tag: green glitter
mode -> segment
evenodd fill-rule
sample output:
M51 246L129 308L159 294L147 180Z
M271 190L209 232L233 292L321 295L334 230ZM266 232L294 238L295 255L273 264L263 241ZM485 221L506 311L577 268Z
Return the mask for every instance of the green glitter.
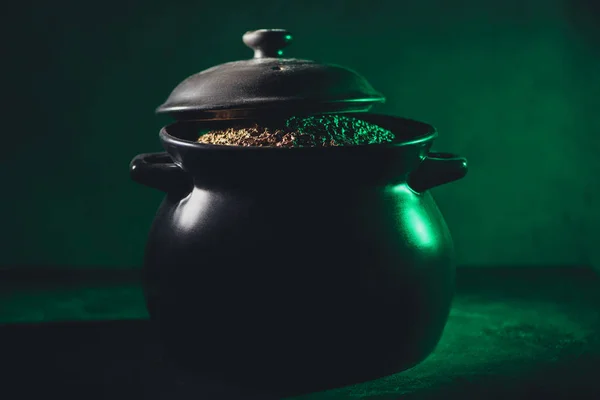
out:
M298 147L307 147L346 146L376 144L387 143L393 141L394 137L393 133L376 125L357 118L335 115L322 115L324 116L296 117L292 117L287 120L285 124L287 129L298 134L294 141L294 145Z

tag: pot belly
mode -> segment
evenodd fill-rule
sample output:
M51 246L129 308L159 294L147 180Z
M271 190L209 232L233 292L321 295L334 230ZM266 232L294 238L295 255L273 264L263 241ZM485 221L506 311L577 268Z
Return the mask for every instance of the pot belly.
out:
M286 396L360 382L407 369L424 359L437 344L448 316L454 285L451 240L441 215L429 195L418 196L401 187L348 192L328 191L311 194L295 192L232 196L197 189L183 201L165 200L158 213L149 238L144 269L148 309L161 333L166 350L180 365L199 372L222 377L233 382L271 390Z

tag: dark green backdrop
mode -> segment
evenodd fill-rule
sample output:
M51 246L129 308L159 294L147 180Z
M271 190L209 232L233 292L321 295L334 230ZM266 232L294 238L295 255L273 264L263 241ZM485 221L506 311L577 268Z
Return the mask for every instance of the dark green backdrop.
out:
M165 121L152 113L176 84L188 75L222 62L251 57L251 51L242 44L241 35L249 29L282 27L291 30L296 38L287 55L343 64L362 72L389 100L378 111L425 120L437 126L441 135L435 148L468 156L472 170L465 180L433 191L453 232L460 264L488 266L502 264L536 265L555 264L590 264L599 260L600 186L600 64L598 10L593 1L528 0L494 0L326 1L322 0L256 1L110 0L91 2L37 0L15 5L5 11L3 65L5 79L3 107L5 128L1 156L1 265L46 265L131 267L141 264L145 236L162 195L129 182L128 163L137 152L159 151L158 130Z

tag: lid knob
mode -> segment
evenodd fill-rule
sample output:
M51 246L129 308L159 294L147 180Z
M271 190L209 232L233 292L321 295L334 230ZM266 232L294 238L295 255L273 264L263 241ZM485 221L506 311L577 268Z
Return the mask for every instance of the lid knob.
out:
M281 29L260 29L262 30L248 31L243 36L243 43L254 50L254 58L277 58L283 54L282 49L288 45L292 40L292 36L287 30Z

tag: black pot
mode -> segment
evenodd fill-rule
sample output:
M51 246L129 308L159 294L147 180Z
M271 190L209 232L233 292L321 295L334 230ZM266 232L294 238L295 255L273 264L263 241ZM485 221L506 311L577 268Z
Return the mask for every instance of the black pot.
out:
M179 121L162 129L159 136L166 152L135 156L129 170L134 181L167 192L155 218L148 241L144 265L144 286L149 314L158 329L168 357L184 370L243 388L285 396L333 388L403 371L423 360L437 345L448 317L454 286L453 246L446 224L427 189L464 177L467 160L450 154L429 152L437 131L428 124L401 118L364 113L353 115L394 132L396 141L387 144L322 148L290 148L219 146L196 143L198 132L253 115L260 119L269 114L347 112L366 111L382 98L359 76L340 67L314 66L308 62L269 56L277 47L255 32L245 36L258 50L255 60L215 68L224 70L235 96L216 93L218 85L202 81L215 72L214 68L189 79L176 88L162 109L179 117ZM290 90L309 75L316 79L315 88L292 100ZM284 31L258 31L281 44L290 36ZM265 92L261 94L248 82L254 73ZM240 86L230 82L235 68L242 69ZM246 85L252 101L239 101L242 84ZM335 84L323 91L325 77L331 77ZM346 82L348 103L344 103L342 82ZM201 99L211 99L219 104L211 108ZM298 70L286 77L281 72Z
M292 395L355 383L402 371L420 362L435 348L447 320L454 288L453 243L443 218L427 189L462 177L466 172L466 160L451 155L427 152L436 134L432 127L422 123L394 117L361 116L397 134L398 143L360 147L283 149L201 145L185 140L199 126L180 122L161 130L160 137L167 153L139 155L131 163L131 175L137 182L168 192L151 229L144 266L145 286L149 314L158 327L169 355L183 367L242 386L274 391L279 395Z

